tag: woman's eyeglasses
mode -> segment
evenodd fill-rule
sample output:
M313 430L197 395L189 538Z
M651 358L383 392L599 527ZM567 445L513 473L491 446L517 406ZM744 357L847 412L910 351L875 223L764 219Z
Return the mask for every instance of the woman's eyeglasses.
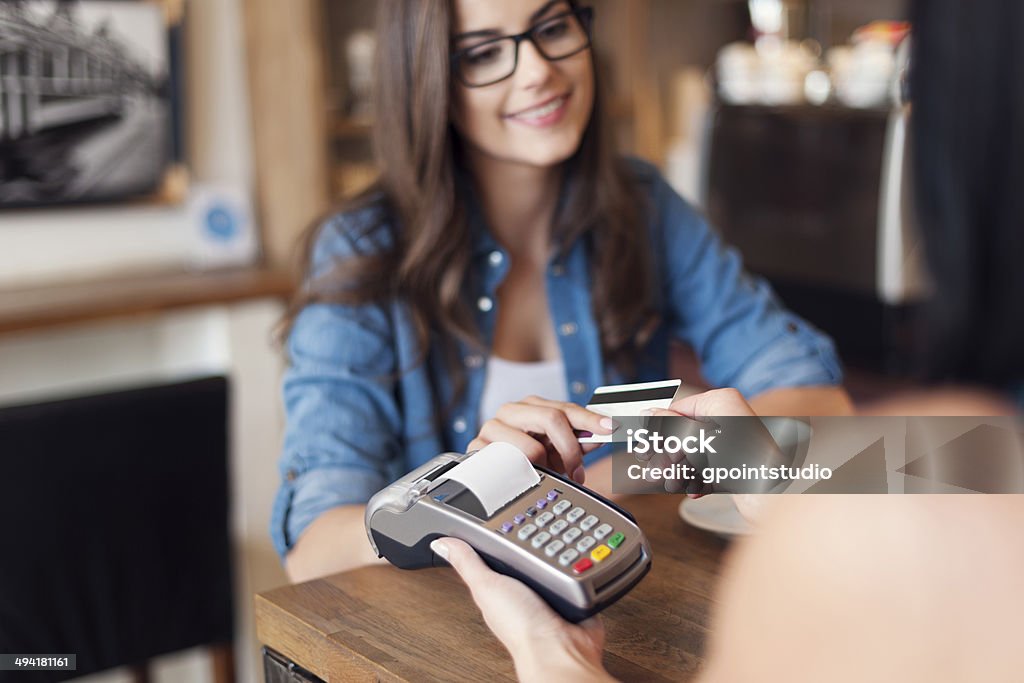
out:
M512 76L517 67L520 42L528 39L543 57L550 61L565 59L590 47L593 10L589 7L581 7L544 20L522 33L493 39L452 53L451 64L453 72L460 82L467 87L481 87L493 84Z

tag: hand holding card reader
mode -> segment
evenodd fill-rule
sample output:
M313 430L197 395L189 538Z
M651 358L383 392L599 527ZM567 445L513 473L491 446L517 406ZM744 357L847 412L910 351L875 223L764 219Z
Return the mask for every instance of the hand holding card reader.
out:
M650 545L631 514L595 493L547 469L532 465L520 450L508 443L494 443L466 455L450 453L440 455L373 496L367 506L365 522L370 542L377 554L401 568L412 569L446 565L428 546L434 539L451 536L468 542L494 570L525 582L566 619L576 622L598 613L628 592L651 569Z

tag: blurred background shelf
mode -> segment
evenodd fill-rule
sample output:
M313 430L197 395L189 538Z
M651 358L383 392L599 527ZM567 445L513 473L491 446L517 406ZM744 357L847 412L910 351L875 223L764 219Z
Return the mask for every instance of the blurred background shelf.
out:
M335 140L360 139L366 138L370 136L372 131L372 121L358 120L345 117L340 117L334 119L331 125L331 132Z
M149 315L186 307L223 304L266 298L285 299L293 292L292 277L283 271L257 268L220 271L169 273L141 278L119 278L0 292L0 333L21 332L70 324L93 322L129 316Z

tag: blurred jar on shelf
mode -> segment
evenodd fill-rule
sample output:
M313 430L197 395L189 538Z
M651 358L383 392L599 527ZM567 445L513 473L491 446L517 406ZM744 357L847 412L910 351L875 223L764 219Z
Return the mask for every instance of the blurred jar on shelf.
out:
M837 100L846 106L856 108L882 107L888 105L897 68L896 51L909 32L910 25L905 22L878 21L860 28L853 34L850 44L836 47L828 51L827 59Z
M347 67L347 115L351 120L359 122L369 122L373 116L372 94L374 65L376 46L376 36L372 30L358 30L349 35L345 44L345 52Z
M719 93L723 100L731 104L791 105L803 103L806 76L816 68L818 62L814 44L810 41L802 42L762 39L755 44L738 42L725 46L719 53L716 65Z

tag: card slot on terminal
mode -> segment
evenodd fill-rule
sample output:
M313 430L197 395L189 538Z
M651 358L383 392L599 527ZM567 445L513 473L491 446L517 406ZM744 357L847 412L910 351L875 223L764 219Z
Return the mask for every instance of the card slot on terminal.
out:
M430 481L432 482L459 464L458 461L451 461L432 470L425 475L422 480Z

